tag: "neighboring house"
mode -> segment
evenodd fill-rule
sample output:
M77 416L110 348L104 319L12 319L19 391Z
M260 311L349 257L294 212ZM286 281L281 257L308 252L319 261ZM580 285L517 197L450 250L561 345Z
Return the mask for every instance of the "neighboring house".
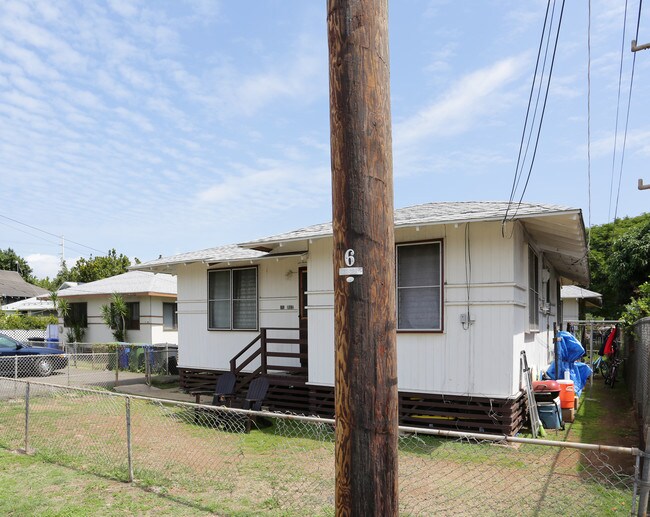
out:
M12 271L0 270L0 305L4 305L45 294L48 294L47 290L29 283L22 278L18 272Z
M45 295L40 295L45 298L34 297L22 300L1 306L0 310L7 313L19 313L29 315L56 315L57 312L51 299L46 298Z
M576 285L566 285L561 287L562 311L562 316L561 320L565 325L570 323L579 321L585 319L586 310L589 308L597 308L602 307L602 294L591 291Z
M67 300L70 308L68 316L64 319L64 328L69 329L77 325L85 329L85 342L94 343L103 343L115 341L112 332L102 318L102 306L110 303L112 294L117 293L123 297L129 309L129 315L127 319L127 337L129 342L153 344L158 343L176 344L178 340L176 305L176 277L166 274L157 274L141 271L131 271L120 275L74 286L58 291L58 297Z
M525 419L520 358L523 349L536 375L549 364L552 352L552 324L558 321L561 282L589 282L585 233L581 210L551 205L523 204L510 210L508 223L502 226L507 206L505 202L428 203L395 211L398 381L401 421L407 424L516 433ZM225 246L153 260L131 268L178 275L180 381L185 388L212 384L220 371L235 370L242 384L259 373L268 374L271 382L268 403L271 408L329 415L333 412L334 354L333 236L329 222L238 245Z

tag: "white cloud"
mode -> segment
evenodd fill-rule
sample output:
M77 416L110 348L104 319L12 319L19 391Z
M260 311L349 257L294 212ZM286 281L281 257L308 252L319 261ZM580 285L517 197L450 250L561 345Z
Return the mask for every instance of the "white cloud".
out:
M625 148L627 153L637 152L643 156L650 156L650 130L630 130L625 139ZM614 146L614 135L612 133L607 136L592 140L591 147L592 157L612 156ZM620 131L617 139L617 155L622 152L624 136L622 131ZM583 155L586 151L586 146L581 146L580 151Z
M302 104L319 97L327 95L327 54L323 43L313 37L303 36L298 39L296 48L292 54L264 65L262 70L251 73L242 72L228 65L224 65L217 69L215 80L218 86L218 95L211 94L203 100L209 103L211 98L218 98L222 112L230 114L251 116L261 109L278 101L290 99L294 102ZM186 81L181 71L175 71L178 80Z
M205 205L215 205L218 211L236 210L239 214L248 212L249 217L260 209L288 210L297 206L311 206L323 202L330 194L329 187L330 171L327 166L312 167L289 162L282 162L274 160L260 160L256 169L241 165L233 165L237 172L226 176L217 184L211 186L197 194L197 200Z
M490 66L468 74L461 78L442 95L440 99L425 107L409 118L395 124L394 139L396 149L400 150L407 146L419 143L425 138L452 136L460 134L472 128L488 115L494 114L507 105L509 97L505 87L520 76L527 61L524 55L521 55L501 60Z
M48 277L52 278L56 276L60 268L61 261L60 256L44 254L32 254L25 257L25 259L32 269L35 276L39 278L43 278ZM73 262L77 262L75 258Z

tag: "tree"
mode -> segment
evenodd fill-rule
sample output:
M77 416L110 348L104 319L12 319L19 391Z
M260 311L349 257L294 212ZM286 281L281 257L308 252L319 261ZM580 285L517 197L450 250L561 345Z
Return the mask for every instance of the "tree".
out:
M12 248L7 248L6 250L0 249L0 270L17 271L25 281L32 282L34 279L32 275L33 271L25 259L16 254Z
M102 314L102 318L107 326L112 330L113 337L119 342L126 342L127 338L126 319L129 313L127 304L126 303L122 296L117 293L113 293L111 297L111 303L103 305L101 309Z
M122 254L117 254L115 249L110 249L106 256L89 257L89 259L81 258L77 262L69 271L66 280L77 282L90 282L117 275L127 272L131 262L129 258Z
M629 304L626 305L622 318L626 327L631 327L640 319L650 316L650 282L646 282L639 286L636 297L631 300Z
M624 218L611 223L592 227L590 234L590 251L591 289L603 294L603 308L594 311L594 315L617 320L640 286L650 279L650 214L644 214L633 218Z

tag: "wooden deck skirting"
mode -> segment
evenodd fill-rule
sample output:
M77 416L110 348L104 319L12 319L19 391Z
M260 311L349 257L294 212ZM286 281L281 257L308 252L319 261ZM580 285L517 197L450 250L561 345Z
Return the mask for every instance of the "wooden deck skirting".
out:
M399 391L399 416L401 425L430 428L515 435L521 428L526 418L525 398L521 393L513 399L442 395L405 392ZM307 385L304 376L280 375L268 375L270 386L265 404L272 411L283 411L332 418L334 414L334 392L332 387ZM180 368L180 387L185 390L202 389L210 390L214 388L217 377L224 371ZM241 371L238 375L237 389L240 393L246 390L246 383L251 377Z

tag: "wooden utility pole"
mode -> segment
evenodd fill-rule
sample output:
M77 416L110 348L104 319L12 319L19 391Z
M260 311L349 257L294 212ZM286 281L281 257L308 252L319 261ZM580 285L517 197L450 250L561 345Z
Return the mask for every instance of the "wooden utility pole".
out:
M388 0L328 0L328 27L330 78L330 111L333 206L335 319L336 505L336 514L340 516L392 516L398 513L397 483L398 405L396 355L395 264L388 35Z

